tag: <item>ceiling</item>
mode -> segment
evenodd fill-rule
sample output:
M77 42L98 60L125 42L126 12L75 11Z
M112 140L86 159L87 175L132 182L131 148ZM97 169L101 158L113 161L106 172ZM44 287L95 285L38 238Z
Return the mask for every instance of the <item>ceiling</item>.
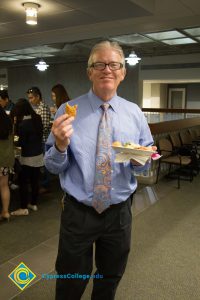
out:
M38 15L38 23L35 27L25 24L25 11L22 3L27 1L15 0L0 0L0 68L21 65L32 64L43 57L47 63L70 62L86 61L91 47L98 41L106 39L110 39L118 41L122 46L126 55L133 49L140 58L147 57L164 55L181 54L200 53L200 0L170 0L166 1L158 0L103 0L99 1L91 0L35 0L34 2L40 4ZM174 40L177 35L178 43L186 42L190 39L188 44L174 44ZM159 36L164 30L165 36Z

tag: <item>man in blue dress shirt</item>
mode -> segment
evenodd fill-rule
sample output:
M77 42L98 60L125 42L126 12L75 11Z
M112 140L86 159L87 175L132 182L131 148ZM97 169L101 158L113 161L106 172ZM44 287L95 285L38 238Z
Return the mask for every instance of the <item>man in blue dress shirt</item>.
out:
M117 95L117 87L124 78L126 73L124 55L120 46L114 42L104 41L94 46L90 54L87 72L93 87L88 93L68 102L71 105L78 105L76 118L68 116L65 112L65 103L60 107L56 114L51 133L46 144L45 164L49 171L55 174L59 174L61 186L65 193L64 208L62 213L59 246L56 267L58 274L56 289L56 300L80 300L90 278L94 279L91 300L114 300L118 284L124 273L130 248L132 214L131 213L131 197L137 187L137 183L132 170L143 171L149 167L149 163L143 166L138 165L135 161L120 163L114 162L115 154L112 150L111 165L111 183L109 208L99 214L94 208L92 204L94 189L96 154L99 124L102 116L102 103L109 103L109 116L112 126L112 141L118 141L122 143L131 142L145 146L153 145L153 140L147 123L143 113L137 105L122 98ZM92 277L91 273L93 269L93 244L95 244L95 256L96 272Z

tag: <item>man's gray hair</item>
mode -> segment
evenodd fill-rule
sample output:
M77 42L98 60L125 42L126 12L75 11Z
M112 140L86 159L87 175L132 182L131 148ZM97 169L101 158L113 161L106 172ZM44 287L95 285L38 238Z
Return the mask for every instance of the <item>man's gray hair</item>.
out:
M103 41L101 42L100 42L95 45L94 46L91 51L90 54L88 61L88 67L89 69L93 62L93 60L94 54L100 50L105 49L111 49L115 51L119 54L121 58L121 62L123 65L124 68L125 66L125 59L122 47L116 42L110 41Z

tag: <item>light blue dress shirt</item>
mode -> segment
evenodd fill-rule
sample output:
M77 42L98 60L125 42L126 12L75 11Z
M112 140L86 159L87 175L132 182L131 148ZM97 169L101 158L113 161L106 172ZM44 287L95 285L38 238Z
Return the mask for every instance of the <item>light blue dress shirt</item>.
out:
M74 132L70 139L70 144L64 153L59 152L54 146L55 140L52 132L49 136L46 145L45 164L50 173L59 174L62 190L71 195L84 204L91 206L91 202L93 195L93 190L95 170L95 162L98 127L102 113L102 108L100 107L104 102L90 90L88 93L69 102L70 105L78 104L77 115L73 123ZM123 143L131 142L145 146L149 146L153 144L152 136L144 114L137 105L116 95L109 101L110 106L109 113L111 117L113 130L112 135L113 141L119 141ZM125 200L137 189L137 181L133 174L133 168L130 162L122 163L114 163L115 153L112 149L112 161L111 204L116 204ZM65 103L57 111L55 118L65 113ZM143 171L149 167L148 163L144 166L140 166L134 167L136 171Z

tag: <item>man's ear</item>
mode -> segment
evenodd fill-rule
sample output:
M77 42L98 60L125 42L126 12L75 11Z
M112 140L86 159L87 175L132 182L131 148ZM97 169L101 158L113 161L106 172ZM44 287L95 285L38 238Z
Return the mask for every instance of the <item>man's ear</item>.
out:
M124 69L124 76L123 80L125 77L127 72L125 67Z
M91 68L88 68L87 70L87 74L90 81L91 81L91 72L92 72Z
M126 75L126 68L124 68L123 70L122 68L121 79L121 83L123 81Z

